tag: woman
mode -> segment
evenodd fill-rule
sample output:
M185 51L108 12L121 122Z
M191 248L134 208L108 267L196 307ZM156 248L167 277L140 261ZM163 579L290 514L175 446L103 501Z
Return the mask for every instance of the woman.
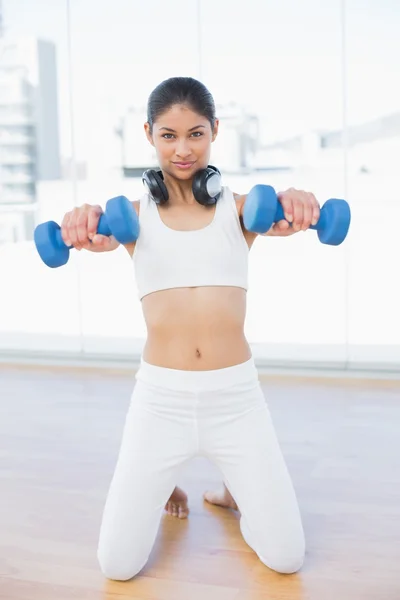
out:
M305 544L301 518L294 491L276 436L244 330L248 268L248 253L257 235L243 229L241 217L246 197L232 193L228 187L218 185L218 173L207 171L212 143L219 132L213 97L201 82L190 78L172 78L159 84L149 97L145 132L158 157L161 172L144 174L149 189L134 206L139 216L140 232L137 243L125 246L135 265L136 280L148 333L124 429L118 460L105 506L99 540L98 557L103 573L110 579L129 580L145 566L155 540L164 506L170 514L185 518L188 512L186 493L175 486L184 463L196 455L206 456L220 468L224 481L224 490L204 495L209 502L239 510L241 531L245 541L269 568L282 573L293 573L300 569L304 560ZM110 251L119 246L115 239L95 234L102 208L85 205L65 215L62 225L62 237L68 245L93 251ZM279 195L287 221L276 223L266 235L285 236L306 229L319 218L319 205L313 194L291 189Z

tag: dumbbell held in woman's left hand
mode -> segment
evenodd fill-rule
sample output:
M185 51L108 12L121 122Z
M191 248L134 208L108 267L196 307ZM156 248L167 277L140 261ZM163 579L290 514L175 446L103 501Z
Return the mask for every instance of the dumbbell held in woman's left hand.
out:
M257 184L250 191L246 198L243 210L243 222L244 226L247 230L260 234L264 234L269 231L273 224L286 219L283 208L273 187L268 185ZM349 205L345 200L332 198L325 203L320 210L320 216L316 224L310 226L309 228L317 231L320 242L329 245L339 245L345 240L350 226L351 218L351 214Z

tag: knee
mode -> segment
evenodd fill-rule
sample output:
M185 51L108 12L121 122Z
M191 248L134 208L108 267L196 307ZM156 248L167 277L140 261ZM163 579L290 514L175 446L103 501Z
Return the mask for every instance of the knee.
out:
M261 559L264 564L271 569L281 574L293 574L301 570L304 562L304 557L296 556L287 556L283 557L274 558L273 560L265 561Z
M270 544L262 550L259 555L260 560L268 567L278 573L285 574L293 574L301 570L304 563L306 547L305 538L302 529L297 536L290 536L286 539L272 545Z
M273 556L265 557L259 556L261 562L274 571L281 574L293 574L301 570L304 563L305 553L304 549L299 549L295 552L293 552L283 550L280 552L276 552Z
M147 562L147 558L139 560L134 557L133 559L126 556L117 556L107 552L99 551L98 554L98 561L103 575L108 579L116 581L127 581L135 577L143 568Z
M291 535L283 536L276 542L271 543L271 536L268 531L256 544L250 543L250 534L241 521L241 527L244 538L247 543L256 553L263 564L276 572L283 574L292 574L298 572L303 566L305 555L305 538L302 526L299 527L296 533L290 532Z

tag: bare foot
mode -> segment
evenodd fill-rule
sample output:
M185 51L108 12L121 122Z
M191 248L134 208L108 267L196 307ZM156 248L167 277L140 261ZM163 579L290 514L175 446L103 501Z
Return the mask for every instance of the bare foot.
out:
M188 517L189 512L188 503L188 498L186 493L179 487L175 487L175 488L168 501L165 506L165 509L169 515L177 517L180 519L184 519Z
M238 510L238 507L235 501L225 485L222 490L216 491L209 491L204 494L204 499L211 504L235 510Z

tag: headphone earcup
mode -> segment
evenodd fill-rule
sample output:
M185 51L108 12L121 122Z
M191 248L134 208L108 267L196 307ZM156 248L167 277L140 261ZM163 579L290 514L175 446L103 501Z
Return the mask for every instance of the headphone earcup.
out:
M153 169L148 169L143 173L142 177L142 181L144 185L153 199L157 204L163 204L167 202L169 197L167 188L163 180L162 173L161 171L157 171Z
M193 194L198 203L204 205L214 205L218 200L222 191L221 176L220 171L215 167L210 165L205 169L201 170L196 173L193 179L192 188Z

